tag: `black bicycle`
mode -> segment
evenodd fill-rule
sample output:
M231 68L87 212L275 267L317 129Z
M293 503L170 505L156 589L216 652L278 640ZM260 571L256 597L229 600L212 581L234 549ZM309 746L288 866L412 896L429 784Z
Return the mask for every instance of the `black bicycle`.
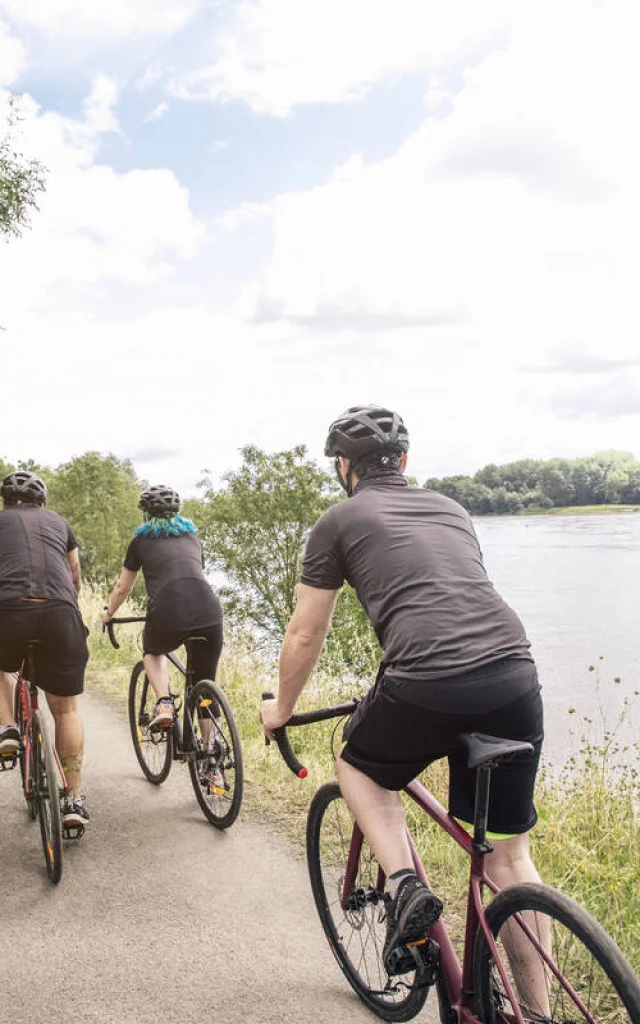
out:
M143 661L137 662L133 669L129 686L128 711L132 740L137 759L146 778L155 785L162 784L169 774L173 760L188 763L191 780L197 800L207 820L218 829L226 829L234 823L240 810L243 788L243 770L241 744L231 708L220 686L213 680L195 680L192 666L194 645L205 640L195 635L186 641L186 667L174 652L166 657L185 680L183 696L170 691L174 701L173 723L168 727L152 726L157 698L145 672ZM105 626L112 644L117 650L119 646L113 626L146 621L144 617L112 618Z

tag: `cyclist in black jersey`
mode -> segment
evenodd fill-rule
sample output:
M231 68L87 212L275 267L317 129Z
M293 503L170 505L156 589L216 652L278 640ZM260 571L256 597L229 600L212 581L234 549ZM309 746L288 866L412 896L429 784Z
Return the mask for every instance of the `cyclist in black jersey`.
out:
M131 593L139 570L143 572L148 600L143 642L145 670L157 697L155 715L151 724L167 728L173 721L173 699L169 694L169 680L166 654L181 646L189 636L204 637L205 643L195 645L193 654L195 679L214 679L223 643L222 611L219 599L204 576L202 548L193 523L179 515L180 497L174 490L163 485L154 485L145 490L140 497L139 506L143 511L144 523L137 529L125 555L124 567L111 595L102 618L103 623L108 622Z
M467 824L474 821L475 772L468 769L466 752L456 738L461 732L477 731L532 742L535 753L513 757L493 771L488 825L494 846L486 870L499 886L540 879L528 853L527 833L536 822L533 793L543 735L541 691L525 631L517 615L499 596L487 576L472 521L466 511L453 500L423 488L409 487L404 475L409 444L406 427L398 415L380 406L351 407L330 426L324 453L334 458L336 473L350 500L333 505L317 522L307 541L295 610L286 633L280 657L278 698L264 703L260 713L267 737L288 720L319 656L333 613L338 592L345 581L353 586L375 630L385 655L375 683L345 727L337 769L342 793L387 876L392 897L384 956L400 942L418 938L440 915L442 903L415 874L398 792L431 762L446 755L450 768L449 812Z
M0 516L0 753L14 753L19 747L19 734L13 719L13 675L23 662L26 640L39 640L34 652L35 684L44 692L55 722L55 743L69 788L63 807L64 827L86 826L89 816L80 789L83 752L83 728L76 697L83 692L85 667L88 659L85 628L78 608L77 597L81 584L78 544L69 523L58 514L44 508L48 491L44 482L33 472L17 471L6 476L0 485L3 507Z

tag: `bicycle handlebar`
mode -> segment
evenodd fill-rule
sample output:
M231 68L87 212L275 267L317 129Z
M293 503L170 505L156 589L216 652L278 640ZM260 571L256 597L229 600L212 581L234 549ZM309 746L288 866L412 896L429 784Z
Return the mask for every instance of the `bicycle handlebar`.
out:
M284 726L274 730L274 736L281 755L287 766L296 776L302 779L307 777L308 771L297 758L291 747L286 728L306 725L352 714L357 706L358 700L347 703L313 711L294 714ZM273 699L273 693L263 692L262 697L263 701ZM266 739L268 745L270 741Z
M116 625L142 622L146 622L146 616L136 616L132 617L111 618L108 622L103 624L102 631L108 633L109 639L112 645L116 649L120 649L120 646L116 639L113 627Z

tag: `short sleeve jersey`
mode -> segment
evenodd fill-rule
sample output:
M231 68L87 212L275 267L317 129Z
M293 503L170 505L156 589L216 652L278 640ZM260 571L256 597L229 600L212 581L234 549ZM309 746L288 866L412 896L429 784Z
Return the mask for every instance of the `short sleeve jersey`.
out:
M136 535L131 541L124 560L124 567L134 572L143 571L148 599L148 614L154 616L164 627L177 630L196 629L218 624L223 620L220 603L204 575L201 543L193 533L178 536L158 536Z
M353 586L372 624L384 653L385 674L402 678L420 678L428 680L462 674L507 657L531 659L530 645L519 617L498 595L487 575L475 531L468 513L452 499L426 489L410 487L400 474L361 480L353 496L327 510L312 530L306 546L300 582L315 587L337 591L345 581Z
M79 546L68 522L55 512L35 505L15 505L0 511L0 604L11 604L24 599L55 600L77 605L77 598L68 561L68 553Z

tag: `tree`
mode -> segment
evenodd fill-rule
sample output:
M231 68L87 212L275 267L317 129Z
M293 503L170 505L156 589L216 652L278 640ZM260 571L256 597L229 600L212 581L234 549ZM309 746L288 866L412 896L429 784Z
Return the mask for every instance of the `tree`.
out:
M31 212L38 209L37 196L45 190L46 171L39 161L27 158L18 152L14 145L21 117L17 96L11 96L9 100L4 127L0 129L0 234L6 237L19 236L29 225Z
M216 490L207 477L201 482L202 498L185 503L185 512L199 524L208 566L224 574L225 582L220 591L226 614L234 625L248 627L260 647L273 654L281 642L294 609L304 546L309 532L322 513L341 497L335 479L308 458L304 445L271 455L252 445L241 449L242 463L239 469L224 474L224 487ZM326 667L337 672L347 671L358 677L371 674L379 657L379 647L365 614L351 588L342 587L323 658Z
M141 515L137 507L140 493L146 483L138 479L130 460L118 460L113 454L104 456L97 452L88 452L60 466L47 480L49 490L48 505L68 520L78 540L83 576L89 581L105 587L111 587L120 572L127 546L141 520Z
M303 547L308 532L319 517L336 499L336 487L332 478L309 459L304 445L271 455L252 445L241 448L242 464L238 470L228 472L223 476L224 486L216 491L207 478L202 482L203 496L198 502L187 503L184 510L201 524L203 545L209 566L224 573L227 582L221 590L227 612L235 622L254 626L263 641L277 643L281 640L294 607Z

